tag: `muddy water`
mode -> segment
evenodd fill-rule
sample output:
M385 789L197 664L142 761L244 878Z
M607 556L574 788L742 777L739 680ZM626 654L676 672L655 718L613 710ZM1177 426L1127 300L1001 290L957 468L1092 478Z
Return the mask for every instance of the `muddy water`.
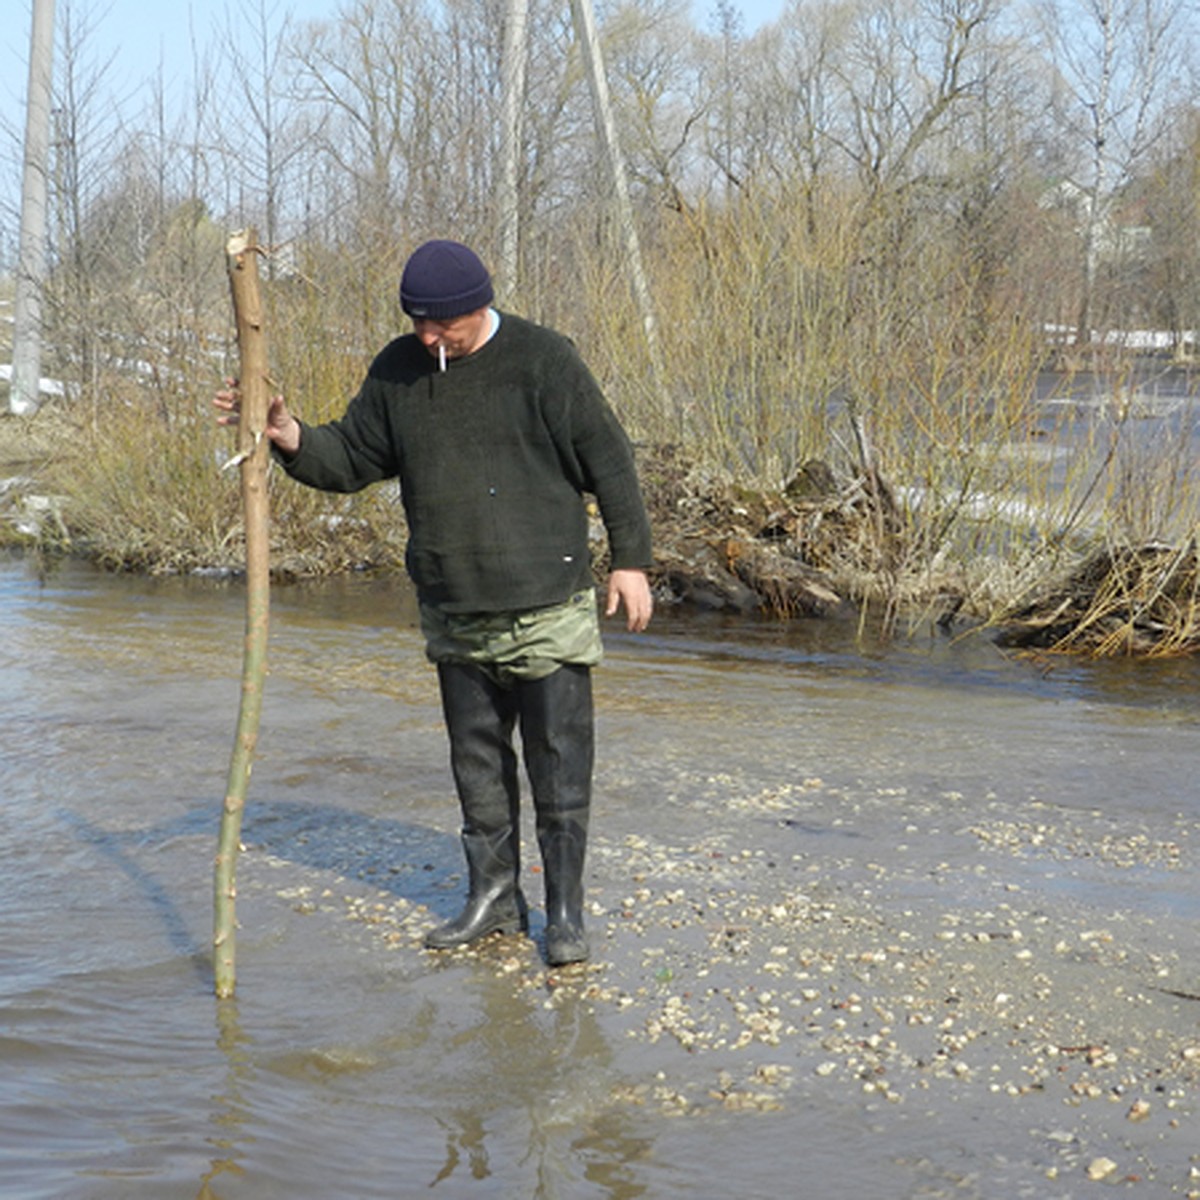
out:
M1075 1196L1105 1158L1138 1195L1187 1195L1195 1159L1194 1050L1200 1034L1200 881L1196 869L1200 675L1194 664L1045 667L1006 660L987 644L919 638L898 648L858 644L846 627L660 618L651 637L611 636L598 683L601 749L589 896L595 961L590 968L548 976L534 939L499 939L479 952L436 956L419 948L422 930L456 911L462 888L456 819L432 674L423 662L410 599L398 585L364 580L275 591L270 678L240 865L238 998L214 1001L208 959L212 857L238 690L242 597L236 584L111 578L68 564L44 580L10 560L0 574L0 1195L35 1198L578 1197ZM1130 1119L1129 1102L1145 1092L1149 1117ZM527 891L541 895L529 853Z

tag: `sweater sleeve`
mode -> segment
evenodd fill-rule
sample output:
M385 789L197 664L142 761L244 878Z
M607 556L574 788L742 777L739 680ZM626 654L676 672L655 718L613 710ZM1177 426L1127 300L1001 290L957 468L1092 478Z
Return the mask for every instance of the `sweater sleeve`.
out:
M568 420L572 452L579 467L585 489L595 496L609 538L612 569L647 569L653 565L650 529L637 474L631 443L589 370L575 352L570 349L566 374L570 381Z
M396 452L391 440L381 390L368 378L342 418L317 426L301 425L301 439L299 451L290 458L279 456L282 467L292 478L311 487L332 492L355 492L397 473Z

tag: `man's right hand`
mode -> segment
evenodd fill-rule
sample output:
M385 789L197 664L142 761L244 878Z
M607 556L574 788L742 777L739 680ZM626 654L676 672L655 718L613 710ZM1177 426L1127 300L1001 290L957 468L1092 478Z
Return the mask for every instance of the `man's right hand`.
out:
M268 403L267 423L264 432L273 445L286 455L291 456L299 451L301 436L300 424L287 408L284 398L280 393L271 397ZM240 422L241 395L237 380L226 379L226 388L215 393L212 404L221 412L217 419L218 423L225 426L235 426Z

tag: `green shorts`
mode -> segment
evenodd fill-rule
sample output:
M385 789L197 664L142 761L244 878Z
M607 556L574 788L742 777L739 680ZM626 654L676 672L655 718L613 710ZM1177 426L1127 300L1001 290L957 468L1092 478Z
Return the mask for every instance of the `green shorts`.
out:
M431 662L467 662L477 666L502 685L518 679L538 679L547 676L563 664L594 666L603 658L595 593L588 590L575 593L565 603L518 613L446 613L432 606L420 605L422 631L426 639L426 655Z

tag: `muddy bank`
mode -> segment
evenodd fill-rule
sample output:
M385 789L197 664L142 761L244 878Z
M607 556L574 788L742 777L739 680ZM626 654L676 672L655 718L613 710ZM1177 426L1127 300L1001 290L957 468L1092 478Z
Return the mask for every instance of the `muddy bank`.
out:
M922 536L918 519L899 510L892 486L874 470L838 476L823 461L806 462L779 492L762 491L719 480L661 450L645 454L642 466L654 528L656 553L655 580L659 601L713 611L777 617L847 617L863 606L884 614L884 625L894 625L901 614L915 615L947 632L976 631L1015 652L1100 657L1190 656L1200 647L1200 627L1194 602L1200 571L1194 537L1176 545L1158 541L1134 544L1080 538L1075 552L1046 553L1042 582L1024 585L1011 600L1000 587L973 585L967 564L940 553L936 569L912 550Z

